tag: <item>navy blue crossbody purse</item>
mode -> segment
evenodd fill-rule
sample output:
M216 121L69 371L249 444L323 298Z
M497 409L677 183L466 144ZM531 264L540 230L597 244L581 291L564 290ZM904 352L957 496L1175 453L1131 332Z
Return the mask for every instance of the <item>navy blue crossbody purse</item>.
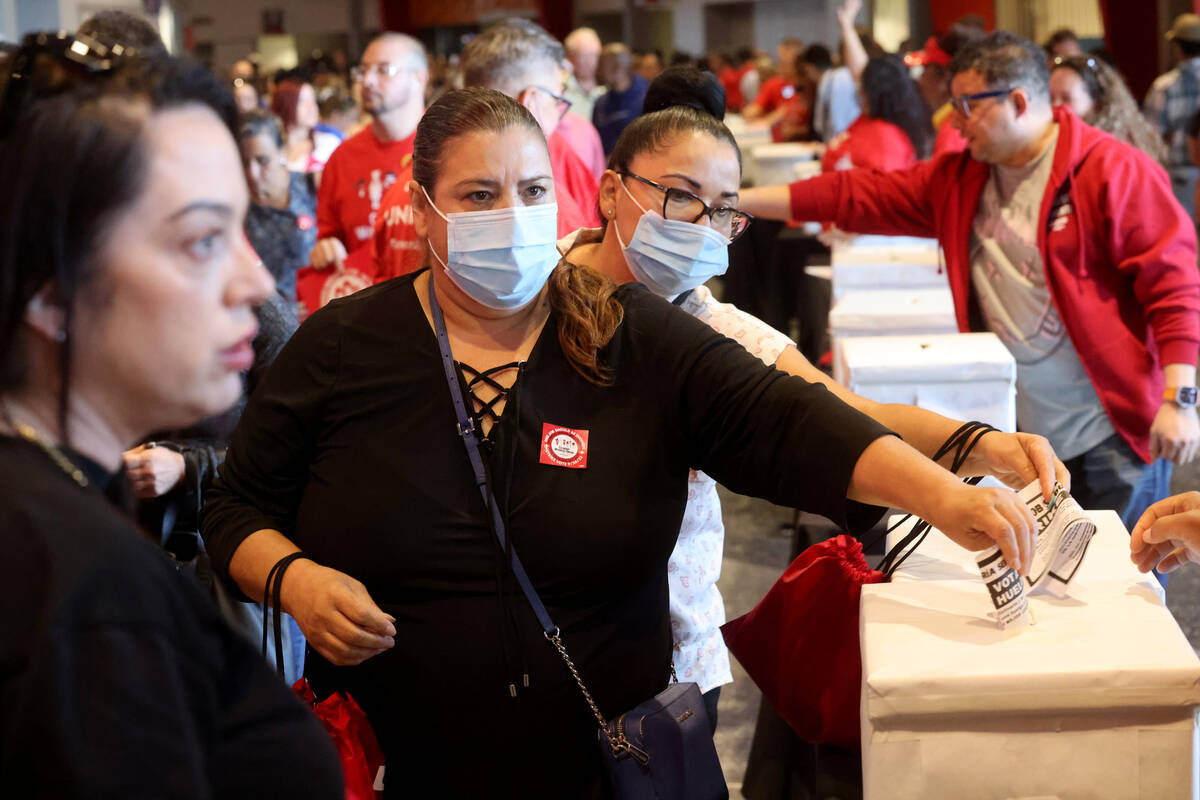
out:
M620 800L726 800L728 791L719 762L702 696L696 683L678 683L672 670L670 685L651 699L610 721L605 720L562 642L561 634L531 583L517 554L508 545L505 527L486 476L475 427L465 405L440 306L436 300L432 273L429 277L429 303L448 386L456 415L458 431L463 440L484 504L489 510L491 527L502 551L511 552L511 568L546 637L562 658L598 723L598 742L614 796Z

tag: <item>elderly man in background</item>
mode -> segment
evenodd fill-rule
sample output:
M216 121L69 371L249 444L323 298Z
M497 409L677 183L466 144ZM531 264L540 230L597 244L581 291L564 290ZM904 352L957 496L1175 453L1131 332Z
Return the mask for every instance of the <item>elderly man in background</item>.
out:
M597 79L597 69L602 47L601 41L596 31L591 28L583 27L572 31L564 40L565 57L571 68L571 73L567 78L563 94L571 101L572 111L587 120L591 120L595 102L607 90Z
M1130 529L1148 505L1168 495L1172 464L1187 464L1195 455L1200 436L1196 407L1196 362L1200 341L1200 282L1195 229L1177 202L1162 168L1141 151L1083 123L1064 107L1051 109L1045 53L1033 42L999 31L962 49L950 67L955 123L967 141L968 150L887 174L855 168L780 187L745 190L739 207L762 217L831 221L850 232L937 237L942 246L960 330L991 330L1005 343L1017 362L1017 423L1021 430L1046 436L1072 472L1072 492L1085 508L1117 509Z
M1178 16L1166 37L1171 43L1177 66L1156 79L1147 95L1144 106L1146 116L1162 135L1169 149L1166 165L1176 197L1194 218L1195 210L1195 193L1200 169L1193 165L1187 149L1187 125L1200 108L1200 15L1188 13Z
M564 42L566 72L562 93L570 105L560 122L556 133L565 138L570 147L596 177L598 182L605 169L605 154L600 137L591 121L595 100L606 92L605 86L597 84L596 74L601 47L600 39L592 28L579 28L568 35Z
M372 243L377 215L384 194L411 159L416 128L424 110L424 98L428 75L428 61L423 47L416 39L399 33L384 33L369 44L354 75L361 85L363 108L371 118L371 124L341 144L333 153L324 167L318 194L317 220L318 240L310 256L311 265L318 268L333 266L341 270L349 256L369 261L370 250L363 248Z

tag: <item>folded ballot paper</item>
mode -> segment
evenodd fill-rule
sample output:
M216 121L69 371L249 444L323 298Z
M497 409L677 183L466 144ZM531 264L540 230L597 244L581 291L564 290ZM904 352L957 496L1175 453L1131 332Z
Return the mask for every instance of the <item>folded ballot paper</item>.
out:
M1037 539L1032 566L1024 581L1005 559L997 546L983 552L977 559L977 564L996 611L996 620L1002 629L1012 626L1018 627L1034 623L1026 595L1027 591L1044 590L1057 597L1065 597L1068 593L1068 586L1081 564L1096 527L1066 490L1056 481L1050 502L1043 500L1040 482L1035 480L1019 492L1019 496L1033 514L1037 525Z

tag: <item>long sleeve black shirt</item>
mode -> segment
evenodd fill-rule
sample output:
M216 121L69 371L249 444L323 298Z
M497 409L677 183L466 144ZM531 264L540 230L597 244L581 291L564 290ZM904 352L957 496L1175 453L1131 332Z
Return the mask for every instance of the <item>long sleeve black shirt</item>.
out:
M342 798L340 766L331 743L316 719L275 676L259 653L228 625L190 577L177 573L163 555L99 489L115 490L124 484L124 475L111 476L86 459L76 459L93 484L81 489L36 444L0 435L0 681L0 797L105 798Z
M318 562L360 579L381 608L396 617L396 647L353 668L334 668L313 655L308 671L320 685L350 689L376 727L393 775L403 772L402 790L421 796L579 797L602 793L595 720L503 564L460 437L433 332L418 301L410 274L330 304L301 327L249 401L205 510L202 527L217 570L225 570L236 546L256 529L279 529ZM817 386L765 366L739 345L636 285L617 291L626 318L600 356L612 374L612 386L597 386L575 372L562 354L552 313L509 395L503 416L493 429L488 467L509 536L605 716L622 713L666 687L671 653L666 568L685 506L689 467L703 470L732 489L821 513L850 528L867 527L882 512L845 500L852 469L865 447L887 431ZM540 462L546 424L588 431L587 467L575 469Z

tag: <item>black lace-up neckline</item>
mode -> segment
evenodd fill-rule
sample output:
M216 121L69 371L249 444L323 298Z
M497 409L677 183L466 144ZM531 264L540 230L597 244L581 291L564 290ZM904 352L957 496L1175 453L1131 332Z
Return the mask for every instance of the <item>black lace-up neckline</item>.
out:
M497 413L496 406L507 398L512 388L503 385L492 376L510 370L518 370L521 362L511 362L480 371L464 362L456 362L462 373L474 408L472 415L481 443L490 451L493 444L490 433L499 422L501 412ZM484 385L496 393L485 401L476 390ZM483 424L485 419L491 424L485 434Z

